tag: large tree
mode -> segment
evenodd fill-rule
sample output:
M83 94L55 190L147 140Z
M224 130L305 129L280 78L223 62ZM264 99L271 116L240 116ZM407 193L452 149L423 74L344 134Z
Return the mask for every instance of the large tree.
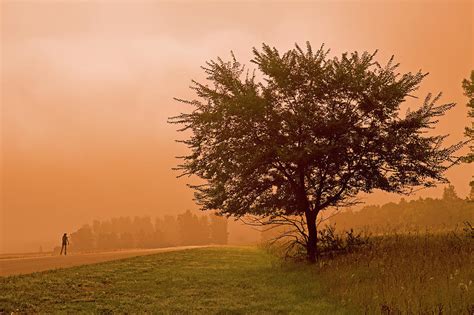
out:
M370 193L375 189L399 193L408 193L416 187L434 185L440 182L447 182L443 172L457 160L454 154L461 144L445 147L441 144L445 136L433 135L427 132L447 110L453 107L453 103L437 105L440 95L433 97L429 94L416 110L400 115L400 107L415 91L426 74L419 72L399 75L392 58L384 67L374 60L375 53L346 53L339 57L330 58L323 47L314 52L308 42L305 50L297 46L283 54L265 44L261 50L253 49L254 59L258 71L249 72L233 57L228 63L220 59L208 62L203 68L207 76L207 83L193 82L192 88L198 96L195 100L178 100L195 107L192 111L172 118L171 123L184 124L180 131L190 131L190 137L183 141L191 150L178 168L185 175L195 175L205 181L200 185L191 185L195 190L195 198L202 210L218 210L221 214L239 217L248 214L263 217L286 215L304 215L308 235L306 246L308 260L315 261L317 254L317 239L316 220L319 212L327 208L347 205L360 192Z

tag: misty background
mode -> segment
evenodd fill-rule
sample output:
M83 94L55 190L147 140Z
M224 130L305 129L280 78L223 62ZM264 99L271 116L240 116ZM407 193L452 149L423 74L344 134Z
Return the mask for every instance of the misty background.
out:
M435 132L439 134L449 133L448 145L461 140L465 126L469 124L461 83L474 67L473 36L473 5L472 1L410 2L385 1L380 3L365 1L300 3L292 5L282 2L139 2L31 2L1 1L1 183L0 252L37 251L40 245L46 250L58 244L62 233L75 231L86 223L122 216L156 216L173 215L197 208L192 199L192 191L185 186L189 178L176 179L177 173L171 170L178 162L174 157L185 153L185 147L173 141L180 137L175 126L167 124L167 118L190 109L175 101L172 97L193 98L188 87L191 79L205 80L200 65L218 56L228 60L232 49L240 62L250 65L251 48L265 42L283 51L309 40L315 48L323 43L334 54L356 50L379 51L376 59L384 64L394 53L401 72L422 70L430 73L417 93L421 100L408 100L404 110L418 106L428 92L444 92L441 102L459 103L437 125ZM460 197L468 196L473 165L462 165L449 170L448 176ZM397 194L376 193L365 197L366 204L380 204L401 199ZM442 197L443 187L421 191L406 200L427 196ZM229 225L229 243L232 238L240 229L236 223Z

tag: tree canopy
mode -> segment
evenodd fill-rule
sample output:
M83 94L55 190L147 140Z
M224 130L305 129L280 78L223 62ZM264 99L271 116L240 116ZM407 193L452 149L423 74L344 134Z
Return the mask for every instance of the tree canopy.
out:
M474 70L471 72L470 79L463 79L462 85L464 90L464 94L469 98L469 102L467 104L468 110L469 108L468 115L469 118L474 118ZM474 141L474 121L471 120L471 126L465 128L465 134L468 139L471 143L469 152L464 158L465 163L472 163L474 160L474 146L471 141ZM471 180L470 183L471 190L470 194L470 198L474 200L474 180Z
M463 79L462 85L464 90L464 94L469 98L469 102L467 103L468 111L468 118L474 118L474 70L471 72L470 79ZM465 128L465 135L470 139L468 140L473 141L474 137L474 121L471 121L471 126ZM465 158L466 163L472 163L474 160L474 147L471 143L470 151ZM474 186L474 182L471 182L471 186Z
M191 136L183 141L191 151L177 168L185 175L195 175L204 180L204 184L193 186L196 200L203 210L217 210L222 214L236 216L250 214L259 216L304 215L308 225L308 257L314 261L316 246L316 227L314 223L319 212L328 207L336 207L350 205L359 192L371 192L375 189L399 193L408 193L417 186L428 187L440 182L447 182L443 172L458 160L454 155L462 144L444 147L442 143L446 136L427 133L437 123L437 118L453 107L453 103L438 105L441 93L434 97L430 94L422 101L418 109L401 116L400 107L418 88L426 74L422 72L399 74L393 57L383 66L374 59L376 53L345 53L338 57L329 57L329 51L322 47L314 52L309 42L305 49L298 46L282 54L276 49L264 44L261 50L253 49L256 70L251 72L238 62L232 53L232 61L215 60L207 62L203 69L207 75L207 83L194 82L192 87L198 98L194 100L177 100L194 106L194 111L171 118L172 123L184 124L180 131L191 130Z

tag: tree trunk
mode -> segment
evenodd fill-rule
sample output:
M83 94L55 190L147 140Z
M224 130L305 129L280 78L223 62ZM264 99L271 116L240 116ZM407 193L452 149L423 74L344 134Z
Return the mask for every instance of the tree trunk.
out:
M317 234L316 221L317 213L309 210L308 209L305 213L307 223L308 233L307 251L307 257L308 261L312 263L316 262L317 254Z

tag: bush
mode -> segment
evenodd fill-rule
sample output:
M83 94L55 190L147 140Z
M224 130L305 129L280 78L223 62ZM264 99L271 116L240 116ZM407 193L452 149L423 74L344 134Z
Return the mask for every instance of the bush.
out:
M340 233L336 233L335 225L328 225L320 230L318 234L318 248L320 255L333 255L337 253L349 252L353 251L362 246L369 244L370 235L360 232L356 233L353 229Z

